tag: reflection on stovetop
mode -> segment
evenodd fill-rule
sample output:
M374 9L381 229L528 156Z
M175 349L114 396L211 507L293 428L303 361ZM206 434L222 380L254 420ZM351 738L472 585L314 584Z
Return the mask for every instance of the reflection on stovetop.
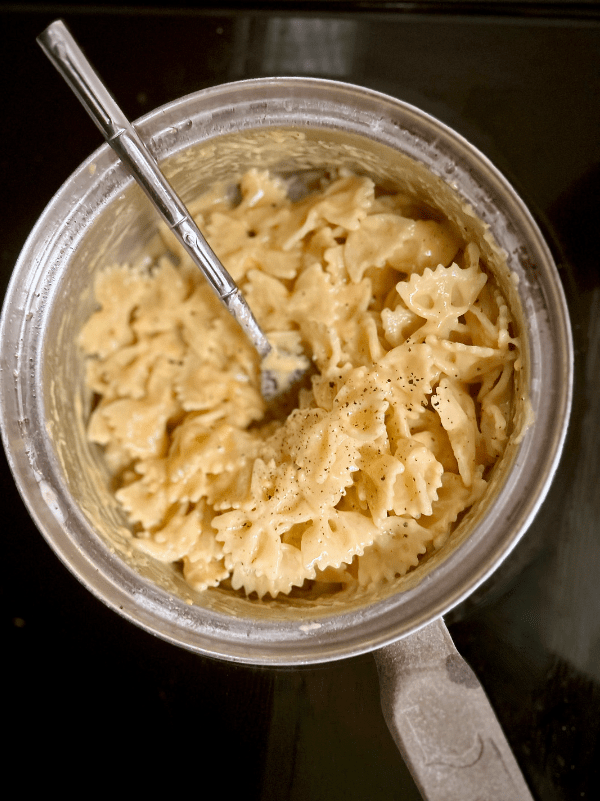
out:
M447 617L452 636L487 690L536 799L546 801L598 798L598 744L600 737L600 495L598 488L600 437L600 293L596 212L600 190L600 16L580 19L542 10L535 15L420 13L418 7L378 13L344 3L344 12L249 10L225 3L217 10L1 7L3 37L3 205L2 280L4 286L29 230L62 181L101 142L97 133L39 52L34 38L55 16L63 16L131 119L182 94L225 81L274 74L312 75L360 83L418 105L463 133L509 176L539 219L559 264L572 318L576 352L575 406L563 459L548 497L525 538L485 585ZM30 522L3 461L7 554L4 576L5 637L9 643L7 681L11 766L52 764L52 780L68 786L75 762L92 772L94 784L120 764L138 789L205 792L208 779L228 795L241 792L248 798L322 801L420 798L380 715L375 666L369 655L319 667L272 671L218 663L183 651L135 629L89 595L60 564Z

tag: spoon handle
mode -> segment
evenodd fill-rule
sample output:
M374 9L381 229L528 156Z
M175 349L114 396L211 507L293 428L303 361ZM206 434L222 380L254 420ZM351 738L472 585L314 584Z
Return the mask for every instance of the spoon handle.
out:
M160 170L154 158L132 124L128 120L88 61L63 22L58 20L48 26L37 38L38 43L83 105L111 147L122 161L202 272L217 295L241 326L260 355L264 356L272 349L237 286L208 244L181 200Z

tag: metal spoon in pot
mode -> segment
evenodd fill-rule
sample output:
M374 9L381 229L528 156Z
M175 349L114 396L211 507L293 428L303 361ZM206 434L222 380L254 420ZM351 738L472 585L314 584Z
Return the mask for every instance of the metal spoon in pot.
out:
M261 392L265 400L273 406L279 404L302 380L309 368L309 361L306 357L303 367L291 370L284 368L285 355L275 351L262 330L236 284L205 239L180 198L162 173L148 148L116 103L62 21L57 19L37 39L38 43L91 116L108 143L128 169L203 274L229 313L236 319L261 358Z

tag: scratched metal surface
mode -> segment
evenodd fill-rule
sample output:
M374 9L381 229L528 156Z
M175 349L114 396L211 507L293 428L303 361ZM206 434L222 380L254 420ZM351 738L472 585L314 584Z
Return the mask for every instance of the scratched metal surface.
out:
M216 10L186 8L181 10L86 7L0 6L2 76L2 292L25 237L56 189L101 140L34 43L35 36L59 14L66 20L131 119L186 92L224 81L273 74L317 75L361 83L418 105L459 130L485 152L518 188L544 227L558 261L572 316L576 348L575 407L564 457L549 497L522 544L485 587L447 619L451 634L487 690L536 799L550 801L599 798L600 678L600 492L598 486L600 438L600 284L597 211L600 186L600 16L587 4L529 4L537 13L500 13L509 3L480 15L427 11L426 6L398 3L394 11L374 12L352 3L312 4L304 14L281 2L255 11L225 2ZM31 523L2 461L4 536L2 581L5 725L11 735L6 764L27 782L36 768L56 787L81 788L74 765L84 770L87 783L147 791L201 792L214 780L222 793L260 799L372 801L420 798L380 716L376 668L370 655L318 668L268 671L215 663L170 646L130 626L89 595L58 562Z

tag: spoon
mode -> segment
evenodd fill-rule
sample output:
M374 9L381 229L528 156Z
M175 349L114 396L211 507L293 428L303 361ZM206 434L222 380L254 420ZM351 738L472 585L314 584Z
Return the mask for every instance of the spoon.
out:
M37 38L38 43L85 108L111 147L125 165L198 267L227 310L240 325L261 358L261 392L265 401L277 403L289 395L301 381L310 365L307 358L305 367L289 371L277 368L278 355L269 342L236 284L205 239L184 204L159 168L149 149L119 107L83 53L63 21L57 20L50 24ZM267 358L273 367L264 366Z

